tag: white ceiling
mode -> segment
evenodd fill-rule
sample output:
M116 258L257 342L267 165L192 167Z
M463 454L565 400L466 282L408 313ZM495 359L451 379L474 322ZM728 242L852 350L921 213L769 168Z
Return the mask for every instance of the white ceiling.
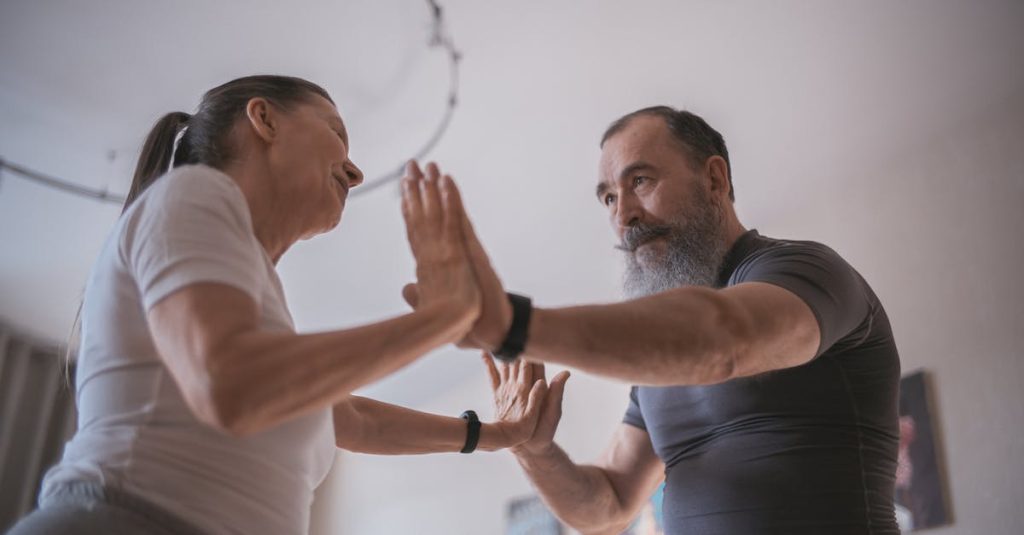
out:
M693 109L723 132L731 148L740 214L752 226L788 228L791 206L834 200L835 180L850 180L847 189L886 180L847 172L893 156L937 132L1024 95L1024 3L1012 1L726 2L576 2L560 1L496 2L442 0L452 37L463 53L461 96L452 127L433 155L460 180L480 232L509 286L535 295L540 305L616 299L619 267L602 211L592 196L600 134L607 123L634 108L663 103ZM325 86L333 95L352 132L354 157L371 176L387 172L421 145L443 113L448 73L443 53L426 48L431 19L424 0L274 2L190 1L179 2L7 0L0 5L0 157L89 186L125 192L140 142L154 120L170 110L192 111L204 89L245 73L274 72L304 76ZM25 330L54 340L65 336L90 265L119 210L4 176L0 189L0 315ZM352 200L339 230L295 247L279 266L296 320L304 331L346 326L403 312L399 288L414 275L394 191L383 190ZM474 357L447 349L370 389L371 394L412 403L479 373Z

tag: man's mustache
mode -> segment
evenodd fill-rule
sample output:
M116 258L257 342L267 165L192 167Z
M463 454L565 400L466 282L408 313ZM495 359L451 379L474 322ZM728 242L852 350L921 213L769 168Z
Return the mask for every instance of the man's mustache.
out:
M645 243L654 239L670 235L673 227L665 225L650 225L639 223L628 228L622 238L621 244L615 246L616 249L632 253L639 247Z

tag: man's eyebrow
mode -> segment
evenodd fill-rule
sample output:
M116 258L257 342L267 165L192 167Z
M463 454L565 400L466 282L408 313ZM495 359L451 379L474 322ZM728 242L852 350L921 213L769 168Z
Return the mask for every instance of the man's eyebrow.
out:
M635 173L642 171L656 171L656 167L654 165L644 161L638 161L630 164L623 169L619 175L619 180L623 181L627 179ZM608 182L602 181L596 186L596 194L599 199L611 188Z
M638 161L630 164L621 171L619 175L619 180L623 180L628 178L635 173L641 171L654 171L657 169L654 165L644 161Z

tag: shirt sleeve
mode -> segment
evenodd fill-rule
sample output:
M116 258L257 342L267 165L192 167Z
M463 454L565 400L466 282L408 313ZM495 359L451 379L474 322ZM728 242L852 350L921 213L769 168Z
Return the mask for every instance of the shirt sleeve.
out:
M623 423L631 425L645 431L647 430L639 404L637 394L638 390L636 386L634 386L630 389L629 400L629 404L623 419Z
M230 179L213 170L192 167L160 178L154 189L137 201L140 205L129 211L121 237L121 253L128 270L136 283L146 311L168 295L189 285L202 282L214 282L230 285L245 292L259 302L261 273L265 267L261 252L252 232L251 221L244 197Z
M734 277L734 283L747 282L763 282L779 286L795 294L807 304L816 318L820 329L820 344L815 357L820 356L833 345L863 324L870 312L870 299L866 284L853 268L833 250L822 244L811 242L792 242L765 250L740 266Z

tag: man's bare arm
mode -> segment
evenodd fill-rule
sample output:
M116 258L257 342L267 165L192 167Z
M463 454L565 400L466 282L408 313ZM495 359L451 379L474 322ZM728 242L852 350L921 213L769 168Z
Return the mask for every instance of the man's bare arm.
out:
M685 287L622 303L553 309L534 309L526 355L530 359L570 366L587 372L645 385L712 384L739 377L800 365L810 361L817 352L820 334L817 321L809 307L796 295L780 287L764 283L745 283L722 290L694 287Z
M620 533L636 515L663 479L663 465L654 452L648 435L645 431L627 424L621 424L604 453L596 463L591 465L576 465L557 444L551 443L544 451L531 452L519 449L515 450L517 460L546 503L561 520L584 534Z

